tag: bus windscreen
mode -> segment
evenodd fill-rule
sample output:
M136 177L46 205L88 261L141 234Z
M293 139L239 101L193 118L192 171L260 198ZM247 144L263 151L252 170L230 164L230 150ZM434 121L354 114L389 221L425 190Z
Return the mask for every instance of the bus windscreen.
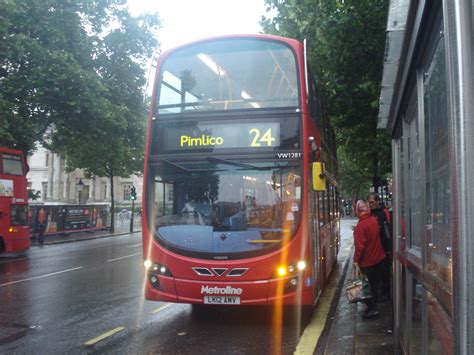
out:
M24 175L24 171L22 163L21 156L18 155L4 154L2 156L2 173L6 175L16 175L20 176Z
M243 163L224 159L210 158L208 162L178 163L163 159L150 168L149 182L152 192L151 219L156 239L179 250L190 252L217 254L245 253L264 249L279 244L292 236L299 222L300 216L301 186L300 165L287 162L275 163Z

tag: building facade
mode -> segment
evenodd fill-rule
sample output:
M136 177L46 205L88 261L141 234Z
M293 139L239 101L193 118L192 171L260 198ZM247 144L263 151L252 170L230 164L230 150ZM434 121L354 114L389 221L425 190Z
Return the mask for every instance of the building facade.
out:
M30 169L27 176L29 189L39 193L39 198L31 203L64 204L86 204L111 203L110 180L105 177L100 177L86 178L82 169L77 169L69 173L65 171L65 160L59 156L38 145L36 150L32 155L28 156L28 162ZM135 175L126 178L120 177L114 177L114 199L116 204L126 206L132 204L130 193L132 186L135 186L139 201L141 200L142 182L142 178Z

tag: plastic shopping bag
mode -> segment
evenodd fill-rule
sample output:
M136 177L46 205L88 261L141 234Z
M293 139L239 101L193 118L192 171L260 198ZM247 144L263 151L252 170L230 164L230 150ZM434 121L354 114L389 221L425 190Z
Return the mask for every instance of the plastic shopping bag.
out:
M370 286L366 275L359 273L357 279L351 281L347 284L346 289L346 296L350 304L351 303L355 303L363 301L367 299L372 298L372 295L370 290Z

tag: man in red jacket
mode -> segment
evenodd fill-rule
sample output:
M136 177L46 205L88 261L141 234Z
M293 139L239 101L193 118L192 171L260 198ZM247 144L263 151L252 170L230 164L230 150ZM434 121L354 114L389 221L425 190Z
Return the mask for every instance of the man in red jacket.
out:
M371 216L370 209L365 201L359 200L356 205L356 210L359 221L354 230L354 239L355 251L353 261L355 271L359 270L367 276L373 297L370 299L366 300L367 308L363 315L364 318L372 318L380 315L376 307L378 292L378 288L383 271L383 263L386 257L386 254L381 244L379 226L376 217Z

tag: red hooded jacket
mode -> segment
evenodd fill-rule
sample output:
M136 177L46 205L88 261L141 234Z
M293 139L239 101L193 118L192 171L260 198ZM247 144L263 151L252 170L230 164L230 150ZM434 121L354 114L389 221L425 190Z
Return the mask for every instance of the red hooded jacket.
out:
M379 227L376 217L374 217L369 214L364 214L359 217L359 221L354 230L354 237L355 251L353 261L363 268L375 265L382 261L387 256L383 248L380 240Z

